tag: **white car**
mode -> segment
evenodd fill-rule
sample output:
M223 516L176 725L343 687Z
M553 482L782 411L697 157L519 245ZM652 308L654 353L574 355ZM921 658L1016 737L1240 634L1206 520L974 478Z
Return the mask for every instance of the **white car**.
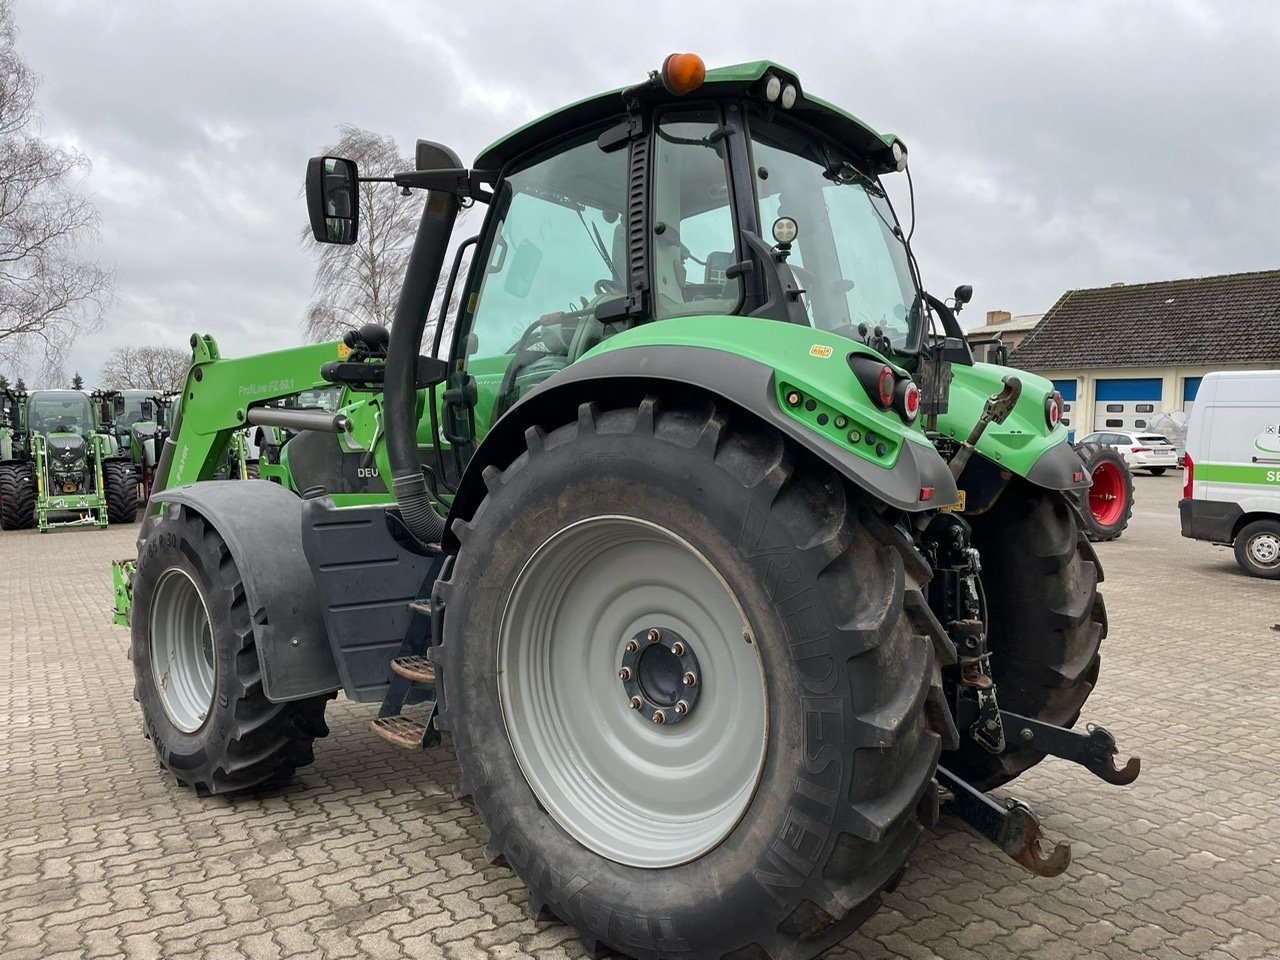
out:
M1157 476L1163 474L1165 470L1179 466L1177 448L1167 438L1160 434L1099 431L1085 437L1078 443L1095 443L1111 446L1121 453L1130 469L1145 469Z

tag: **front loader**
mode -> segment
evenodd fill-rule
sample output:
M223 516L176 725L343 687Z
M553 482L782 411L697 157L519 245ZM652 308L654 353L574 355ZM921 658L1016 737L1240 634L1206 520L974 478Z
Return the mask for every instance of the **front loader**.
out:
M324 706L336 693L380 706L372 728L391 743L422 749L448 735L459 762L458 794L472 797L491 835L486 849L527 883L531 914L549 911L576 927L584 943L640 957L812 957L869 917L945 803L1035 874L1062 873L1070 848L1044 848L1030 807L986 795L1051 754L1117 785L1137 777L1104 728L1073 729L1097 680L1106 620L1098 560L1081 531L1076 496L1088 481L1061 425L1052 383L1031 374L974 362L950 302L927 290L883 182L907 167L906 145L805 91L795 72L765 61L707 71L694 54L674 55L640 84L580 101L507 135L466 167L447 146L419 140L415 168L390 178L404 193L427 193L389 339L378 327L353 332L347 341L219 363L212 342L197 337L179 418L164 446L140 540L130 619L136 696L162 765L199 793L230 793L287 782L325 733ZM323 243L356 242L360 173L352 160L320 156L309 163L306 191L314 236ZM291 483L210 480L230 435L249 424L298 431L285 447ZM321 379L344 390L338 410L284 410L274 402ZM488 207L477 237L453 237L460 207ZM424 331L437 287L457 316L436 315L436 341L423 356Z

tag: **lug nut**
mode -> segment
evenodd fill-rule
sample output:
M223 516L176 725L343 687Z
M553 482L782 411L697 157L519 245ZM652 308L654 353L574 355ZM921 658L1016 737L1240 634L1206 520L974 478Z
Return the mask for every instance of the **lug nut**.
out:
M683 674L682 681L685 686L694 686L697 681L696 675L692 672L687 672Z
M1034 738L1034 732L1029 728L1024 728L1020 733L1021 739L1025 742L1031 742Z
M621 680L626 681L630 679L632 674L630 668L626 667L622 667L618 672L618 675Z
M685 651L684 645L678 641L671 645L671 652L678 657L683 655Z
M689 707L687 701L681 700L675 704L675 711L682 716L687 713Z
M655 628L651 628L647 634L648 643L657 643L660 639L660 632Z
M665 713L661 710L657 710L652 717L652 721L656 724L661 725L665 723Z
M631 709L639 709L642 705L642 699L638 696L633 696L629 702Z
M625 646L625 650L628 652L635 652L638 648L638 644L633 640L628 640Z

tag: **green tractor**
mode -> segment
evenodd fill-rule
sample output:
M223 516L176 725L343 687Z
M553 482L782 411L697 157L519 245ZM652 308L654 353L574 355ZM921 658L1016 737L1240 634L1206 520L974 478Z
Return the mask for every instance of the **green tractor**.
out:
M36 524L43 534L56 527L90 525L104 528L109 523L127 523L136 520L137 503L131 463L121 458L114 438L100 416L100 405L110 401L111 394L97 393L91 395L79 390L34 390L26 395L13 429L12 458L0 464L0 501L5 529L24 529Z
M532 915L547 909L575 927L586 944L640 957L812 957L848 935L899 880L941 801L1035 874L1060 874L1071 858L1066 845L1045 846L1030 807L986 795L1050 755L1076 762L1111 784L1131 783L1139 762L1116 765L1116 742L1102 726L1073 729L1097 680L1106 625L1097 557L1081 532L1076 493L1087 483L1049 380L973 361L950 303L928 292L882 181L907 168L906 146L804 90L795 72L765 61L705 71L697 56L678 54L638 85L579 101L503 137L467 168L447 146L420 140L414 168L390 179L427 197L391 331L363 327L345 341L226 362L198 336L181 406L161 453L132 577L131 652L145 729L167 771L200 793L226 794L287 782L325 734L324 707L335 694L380 705L372 728L390 742L419 750L448 733L459 764L458 795L472 797L491 834L486 851L528 884ZM352 160L320 156L309 163L306 192L314 235L323 243L356 242L360 175ZM249 425L297 431L282 451L289 483L211 480L233 434ZM321 380L344 388L337 410L286 409L276 402ZM424 330L437 287L459 310L423 355ZM477 237L453 237L460 207L488 206Z
M24 427L27 392L0 387L0 530L27 529L34 521L36 492L35 475L29 464L28 443Z
M135 477L143 502L147 499L165 430L165 412L169 404L168 396L159 390L127 389L104 395L103 422L110 424L110 429L116 441L119 456L132 462Z

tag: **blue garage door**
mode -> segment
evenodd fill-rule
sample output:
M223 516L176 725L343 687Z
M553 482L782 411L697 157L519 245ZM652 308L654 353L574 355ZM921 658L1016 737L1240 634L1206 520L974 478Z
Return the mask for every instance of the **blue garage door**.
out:
M1073 379L1052 380L1054 390L1061 394L1063 400L1062 423L1068 430L1068 441L1074 441L1075 432L1073 427L1074 419L1075 402L1077 398L1077 380Z
M1203 377L1189 377L1184 379L1182 398L1182 409L1188 413L1191 411Z
M1099 379L1096 384L1094 430L1108 430L1135 431L1147 428L1147 421L1159 408L1162 395L1162 380L1158 378L1127 378L1123 379Z

